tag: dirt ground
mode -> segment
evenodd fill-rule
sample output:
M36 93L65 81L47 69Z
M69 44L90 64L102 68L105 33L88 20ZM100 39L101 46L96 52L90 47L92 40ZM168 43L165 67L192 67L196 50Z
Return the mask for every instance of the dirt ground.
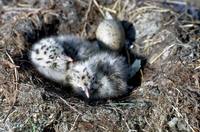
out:
M48 132L87 131L125 131L152 132L156 131L183 132L200 132L200 45L200 12L197 7L179 2L156 2L156 0L87 0L0 0L0 132L9 131L28 131L35 132L39 131ZM47 36L61 34L74 34L91 40L95 40L95 32L98 25L103 19L104 11L108 11L117 15L120 20L125 20L134 25L135 36L131 51L134 55L144 57L147 62L139 72L141 81L140 85L135 88L130 95L124 98L116 100L108 100L107 102L91 105L81 100L70 95L68 91L57 84L51 82L40 75L31 64L28 58L28 52L32 44L38 40ZM132 33L127 26L126 32L128 37L132 38ZM138 81L137 79L131 81Z

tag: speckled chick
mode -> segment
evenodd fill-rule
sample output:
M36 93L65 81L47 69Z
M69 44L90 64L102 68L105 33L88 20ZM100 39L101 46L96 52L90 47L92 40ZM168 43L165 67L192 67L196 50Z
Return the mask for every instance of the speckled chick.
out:
M98 45L94 43L94 44L75 36L71 35L67 35L63 36L54 36L46 38L45 38L34 44L33 45L31 50L30 51L30 59L32 63L39 72L46 77L56 82L61 83L65 82L65 78L64 74L70 63L74 62L75 61L84 60L88 58L90 56L96 53L99 49Z
M99 52L93 56L88 59L84 61L77 62L70 66L71 67L67 70L66 79L66 83L70 85L73 89L75 93L86 98L87 99L107 99L114 98L125 95L129 92L130 88L127 84L127 80L129 75L128 70L129 72L129 67L125 61L125 58L121 56L117 56L116 54L112 53L103 52Z

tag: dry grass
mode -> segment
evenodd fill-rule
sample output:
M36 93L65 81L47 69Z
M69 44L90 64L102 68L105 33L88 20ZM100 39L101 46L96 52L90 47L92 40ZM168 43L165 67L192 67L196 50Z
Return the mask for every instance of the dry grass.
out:
M199 59L200 55L199 32L199 21L193 19L186 14L179 14L170 9L163 8L159 2L146 1L138 6L136 1L123 0L116 0L111 3L105 1L89 0L80 1L76 0L65 7L59 2L55 2L51 1L47 6L36 6L23 3L14 3L19 5L14 7L9 5L3 6L1 16L5 16L0 22L0 105L0 131L6 131L10 130L17 131L22 131L26 130L35 131L116 131L192 131L196 132L200 131L200 115L200 98L200 79L199 68L200 63ZM95 31L98 24L103 18L105 11L117 14L120 19L124 19L134 23L137 33L146 33L137 38L137 34L134 44L133 52L146 57L148 62L142 72L142 84L134 90L130 96L116 101L109 101L100 105L91 106L84 102L67 94L68 91L40 76L34 69L27 58L27 53L32 44L39 39L46 36L63 33L71 33L91 39L95 37ZM156 21L157 29L147 30L152 27L144 29L139 29L143 22L147 24ZM154 13L157 18L145 21L145 17ZM13 17L5 19L6 15L10 15L13 12Z

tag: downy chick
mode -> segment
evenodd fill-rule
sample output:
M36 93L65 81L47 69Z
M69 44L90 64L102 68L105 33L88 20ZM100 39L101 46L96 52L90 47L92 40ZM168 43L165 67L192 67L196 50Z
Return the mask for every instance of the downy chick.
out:
M93 54L95 54L99 49L98 44L94 43L94 44L75 36L71 35L64 35L62 36L56 36L45 38L34 44L30 52L30 59L32 63L40 73L51 80L55 81L56 82L61 83L65 82L65 78L64 74L70 63L74 61L84 60L86 59Z
M99 44L96 42L93 43L81 38L73 35L66 35L62 36L54 37L55 40L60 46L61 44L64 49L66 55L71 57L74 60L72 61L77 61L84 60L95 54L100 50Z
M88 60L76 62L74 64L70 65L69 69L67 70L66 79L66 84L70 85L75 93L86 98L87 99L107 99L119 97L125 95L129 92L130 88L127 84L127 81L129 77L129 67L127 63L125 62L125 58L121 56L118 56L113 53L104 52L100 52L90 57Z
M30 54L30 58L33 64L40 73L49 79L61 84L65 86L71 86L72 90L77 94L87 99L106 99L119 97L124 95L129 92L130 88L127 84L129 77L129 70L131 69L126 62L124 57L118 55L112 52L100 52L97 44L94 44L74 36L60 36L56 37L51 37L43 39L33 45Z
M73 61L71 57L67 56L64 51L64 49L61 45L56 42L54 38L46 38L48 39L43 39L37 43L34 44L30 52L30 59L32 63L39 72L46 77L56 82L61 83L65 81L65 77L63 73L66 72L67 66L69 63Z

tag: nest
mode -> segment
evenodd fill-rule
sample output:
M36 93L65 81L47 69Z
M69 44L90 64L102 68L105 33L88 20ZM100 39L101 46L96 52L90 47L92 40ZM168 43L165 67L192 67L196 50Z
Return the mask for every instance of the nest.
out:
M88 0L49 1L45 0L40 1L34 0L29 1L23 0L18 1L2 2L0 26L0 115L0 130L5 131L11 130L16 131L32 130L33 131L84 131L88 130L95 131L128 131L132 130L139 131L199 131L200 125L200 109L199 105L200 101L200 73L199 75L200 66L199 19L195 17L189 12L174 11L172 7L178 3L170 3L165 4L149 0L144 2L127 0L123 1L117 0L104 1ZM28 51L33 43L44 37L61 34L74 34L89 39L94 39L96 29L98 24L103 18L105 10L115 14L122 20L126 20L134 25L136 35L135 42L132 43L132 53L147 59L147 63L141 73L142 84L134 90L130 96L116 101L109 101L105 103L93 106L86 104L80 100L67 95L68 91L62 91L58 85L48 81L37 73L32 66L28 58ZM59 95L54 92L66 94Z

